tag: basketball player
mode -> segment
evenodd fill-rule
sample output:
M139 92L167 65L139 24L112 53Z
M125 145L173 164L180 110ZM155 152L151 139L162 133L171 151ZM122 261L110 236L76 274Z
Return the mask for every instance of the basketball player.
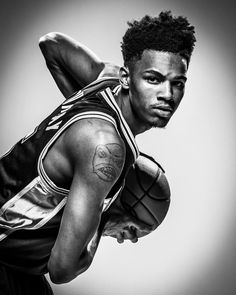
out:
M119 78L109 77L96 80L81 90L77 91L99 76L116 76L118 68L114 65L102 63L94 54L68 37L62 38L65 43L61 60L51 62L46 58L48 66L58 85L66 97L70 96L29 135L24 138L0 159L0 260L1 294L53 294L43 275L48 272L53 283L67 283L87 269L93 260L101 235L107 233L122 242L126 238L136 243L138 236L153 230L125 213L120 205L117 196L122 188L124 179L130 167L138 157L139 153L134 137L139 134L153 127L164 127L176 110L184 94L187 69L195 41L194 29L184 17L172 17L171 12L164 12L154 18L146 16L140 21L129 22L129 28L123 37L122 50L125 65L119 69Z

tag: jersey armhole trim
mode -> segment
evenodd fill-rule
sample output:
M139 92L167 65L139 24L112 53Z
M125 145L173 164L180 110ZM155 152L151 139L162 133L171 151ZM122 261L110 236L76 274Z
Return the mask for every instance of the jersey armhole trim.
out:
M45 157L49 149L59 136L72 124L82 119L89 119L93 118L105 120L113 124L116 130L120 137L120 134L117 127L115 119L106 113L93 111L88 111L74 116L59 129L56 133L46 145L42 151L39 157L38 162L38 171L39 175L43 182L46 187L58 194L63 194L65 195L69 193L69 190L58 186L50 179L45 170L43 166L43 160Z

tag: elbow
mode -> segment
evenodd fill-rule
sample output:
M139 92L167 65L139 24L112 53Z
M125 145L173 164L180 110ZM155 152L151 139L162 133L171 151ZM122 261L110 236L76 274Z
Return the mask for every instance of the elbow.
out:
M65 35L59 32L50 32L44 35L39 38L39 46L46 44L51 44L55 43L54 44L65 38Z
M48 270L50 278L51 281L55 284L63 284L68 283L87 270L91 264L92 260L93 259L86 259L86 262L84 261L81 262L80 260L78 264L72 266L73 263L67 264L69 263L64 263L57 260L56 262L50 259L49 258L48 266Z
M61 33L54 32L50 32L44 35L39 38L39 44L43 44L48 42L51 41L55 40L59 37L57 36Z
M58 45L58 40L60 39L60 35L62 34L55 32L50 32L40 37L39 40L38 45L39 43L39 47L43 54L46 55L50 54L55 51L55 50Z
M57 284L63 284L71 282L71 281L84 272L88 269L90 265L87 265L87 266L81 269L80 269L76 272L71 273L71 272L65 269L60 268L54 269L49 269L49 276L52 283Z
M69 269L57 264L58 265L54 266L53 265L49 263L48 266L49 276L51 281L55 284L64 284L69 282L73 280L77 275L73 274Z
M74 279L74 277L69 276L66 272L59 269L55 270L49 270L49 276L52 283L57 284L63 284L68 283Z

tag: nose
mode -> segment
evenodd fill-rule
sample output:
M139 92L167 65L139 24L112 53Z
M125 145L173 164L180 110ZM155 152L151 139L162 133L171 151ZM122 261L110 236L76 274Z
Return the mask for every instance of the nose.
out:
M170 81L165 81L161 83L162 85L161 84L161 89L160 89L158 97L163 99L166 100L172 100L173 96L172 89Z

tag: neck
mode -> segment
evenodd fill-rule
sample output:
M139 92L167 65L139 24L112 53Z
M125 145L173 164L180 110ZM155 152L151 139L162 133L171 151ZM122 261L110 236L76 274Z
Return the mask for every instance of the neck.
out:
M152 127L149 126L145 126L144 123L139 120L132 108L128 91L127 92L123 90L121 88L116 97L117 103L122 112L123 116L128 124L134 136L135 136L146 131Z

